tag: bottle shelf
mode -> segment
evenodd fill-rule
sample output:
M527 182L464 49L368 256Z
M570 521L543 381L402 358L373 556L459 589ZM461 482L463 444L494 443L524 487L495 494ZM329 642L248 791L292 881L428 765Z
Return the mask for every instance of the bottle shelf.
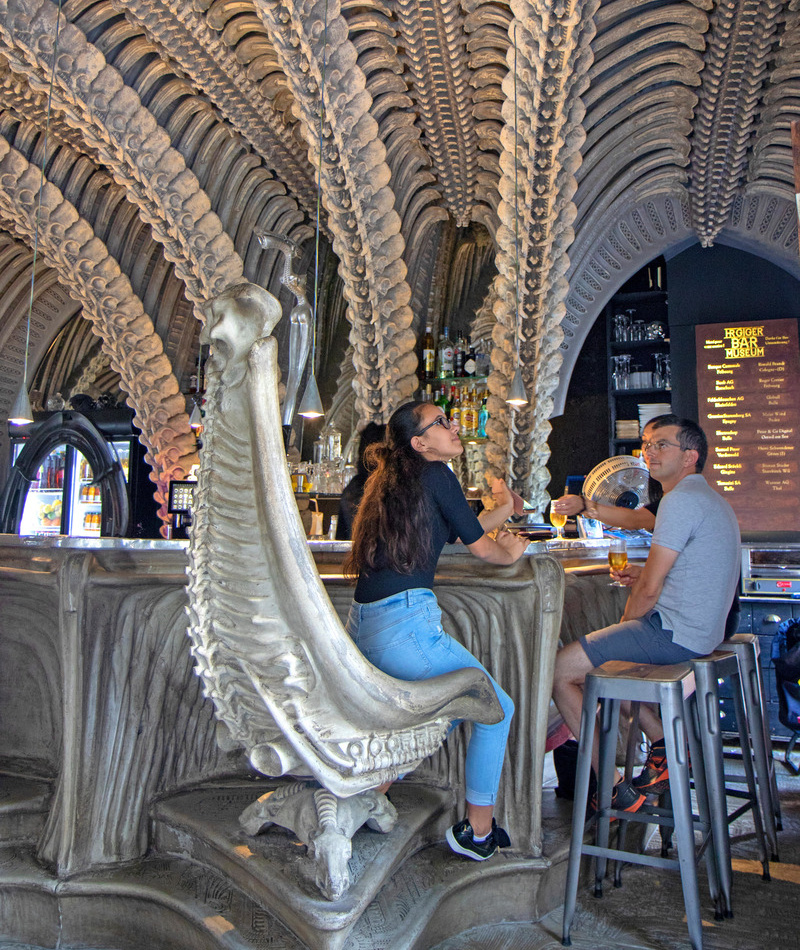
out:
M634 350L639 351L661 347L669 347L670 343L669 337L655 340L629 341L609 341L609 346L612 351L617 351Z
M609 454L629 453L640 446L640 437L620 438L617 434L617 421L640 424L637 415L637 404L672 403L672 390L664 387L652 385L653 380L664 382L665 361L671 353L666 281L666 262L661 258L657 258L630 279L608 302L605 306L608 384ZM621 316L627 326L626 333L630 333L633 326L637 339L619 340L613 337L620 332ZM613 386L625 369L625 363L630 375L628 388L620 389ZM646 338L648 326L654 334L663 333L662 337ZM622 431L633 432L633 425L622 426Z
M421 380L420 387L422 388L430 384L432 388L443 385L454 385L475 384L484 385L489 378L486 376L449 376L445 377L439 377L429 380Z
M613 305L616 307L623 303L627 303L642 302L648 300L654 300L659 298L666 299L667 295L667 289L652 288L638 291L620 292L614 294L613 301Z
M611 392L615 397L653 395L664 395L671 394L671 389L659 388L654 388L644 388L612 389Z

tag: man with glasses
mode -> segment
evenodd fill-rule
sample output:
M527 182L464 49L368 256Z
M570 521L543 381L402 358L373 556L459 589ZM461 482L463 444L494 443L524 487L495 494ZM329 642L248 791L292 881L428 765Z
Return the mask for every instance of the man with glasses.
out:
M710 487L701 474L708 452L706 436L697 424L671 415L652 420L650 437L641 446L652 477L661 483L664 495L659 506L649 555L643 567L630 565L613 576L632 587L621 622L592 633L564 647L557 656L553 696L560 713L575 736L579 735L584 679L589 671L612 659L659 665L678 663L712 652L723 639L725 620L739 579L740 539L738 524L730 505ZM644 705L640 712L640 723L652 746L642 773L630 782L617 782L611 804L617 808L636 812L644 802L645 795L659 793L669 785L661 721ZM593 767L598 772L597 733L593 753Z

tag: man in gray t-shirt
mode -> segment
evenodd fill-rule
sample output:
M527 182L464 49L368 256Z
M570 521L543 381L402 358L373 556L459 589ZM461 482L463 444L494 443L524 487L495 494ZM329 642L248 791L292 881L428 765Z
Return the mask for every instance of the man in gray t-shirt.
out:
M707 456L707 439L697 423L670 416L662 417L643 449L652 476L661 483L664 493L658 512L649 554L644 567L631 565L614 575L632 588L620 623L592 633L564 647L557 655L553 692L554 701L573 735L579 735L584 681L588 671L612 659L659 665L676 664L713 651L723 639L726 616L739 578L740 540L738 525L730 505L707 484L701 473ZM647 795L662 791L668 784L662 725L657 716L644 705L640 711L640 723L652 746L643 774L629 782L618 782L614 790L614 807L637 811ZM595 740L592 764L597 772L597 744Z
M674 562L664 578L660 594L654 608L659 612L663 628L672 631L672 641L702 655L712 652L723 640L725 620L733 594L738 584L740 567L740 539L738 523L731 507L706 481L701 474L690 474L682 479L664 498L659 508L652 543L677 554Z

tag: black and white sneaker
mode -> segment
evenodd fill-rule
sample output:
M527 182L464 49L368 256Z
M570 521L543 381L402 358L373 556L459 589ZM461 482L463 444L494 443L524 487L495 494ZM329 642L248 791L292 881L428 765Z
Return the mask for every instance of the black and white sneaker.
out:
M488 836L482 841L475 841L474 833L469 820L465 819L447 830L446 839L451 849L456 853L470 858L477 861L485 861L494 855L498 848L510 847L510 840L505 830L496 825L496 821L492 819L492 829Z

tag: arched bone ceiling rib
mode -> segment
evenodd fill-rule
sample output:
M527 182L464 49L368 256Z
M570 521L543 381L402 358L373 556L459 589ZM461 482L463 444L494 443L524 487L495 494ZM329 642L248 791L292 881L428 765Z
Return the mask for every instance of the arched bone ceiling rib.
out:
M576 173L574 240L570 252L572 267L565 306L562 351L566 360L573 361L597 311L626 277L661 251L636 224L640 200L652 196L674 195L678 206L685 200L693 115L698 102L708 21L707 12L692 4L643 5L632 3L601 5L594 19L598 30L592 43L593 61L589 70L589 87L584 93L586 139L582 148L582 162ZM604 234L609 222L619 222L620 233ZM556 393L556 409L561 412L565 390L562 384L560 402ZM663 230L676 240L686 237L682 229L679 238L668 227ZM620 42L626 34L630 42Z
M0 138L0 215L12 224L17 235L30 239L38 223L38 250L44 261L65 279L103 343L103 349L135 411L135 422L140 429L157 486L156 498L165 514L169 479L185 477L196 458L195 440L189 427L184 400L152 323L119 267L92 229L54 185L46 183L39 196L40 173L17 151ZM22 381L22 367L18 366L17 388Z
M333 240L352 330L356 419L383 418L415 386L414 332L427 318L493 334L491 458L536 505L546 500L548 418L562 411L572 367L594 319L624 280L657 255L696 241L744 246L796 273L798 257L789 125L800 113L800 13L798 0L377 0L329 0L327 118L322 153L323 230ZM153 321L180 380L197 345L191 304L238 275L277 290L276 257L258 246L253 231L265 227L306 243L313 234L324 0L65 0L66 30L51 127L55 143L46 177L74 204L123 270ZM0 135L35 165L42 160L43 107L55 4L51 0L0 0ZM514 169L519 182L523 372L533 405L509 420L503 399L514 363ZM0 301L0 367L19 355L20 292ZM518 114L514 128L511 22L519 40ZM481 302L474 291L485 284L484 241L498 273ZM53 299L69 282L42 269L43 292ZM349 374L342 373L336 417L350 413ZM19 258L14 291L19 291L31 266ZM322 312L325 340L337 320Z
M150 223L157 238L163 242L167 258L173 260L191 298L200 302L241 277L242 264L193 174L131 88L78 28L65 21L59 31L59 53L54 72L52 38L55 34L57 8L47 0L0 0L0 39L12 70L26 76L34 90L46 92L53 71L53 108L60 113L67 124L78 130L118 181L139 204L142 216Z
M510 29L516 47L508 50L509 73L504 80L505 105L502 144L497 266L493 368L489 381L490 396L489 459L500 473L507 467L515 486L538 507L545 503L547 445L553 393L558 381L563 303L567 288L564 278L569 262L567 255L573 236L575 174L584 137L582 93L587 89L595 13L599 0L529 3L519 0L511 5L516 18ZM515 411L511 420L505 398L514 372L517 346L527 391L535 396L529 407Z
M774 55L774 39L781 19L783 4L777 0L746 0L735 3L722 0L715 5L711 20L711 29L703 76L703 89L695 120L695 130L690 170L693 223L703 245L710 247L730 216L730 209L745 176L754 123L758 120L768 62ZM727 176L717 176L716 169L727 168Z
M764 190L786 197L786 181L793 181L793 177L789 122L793 118L797 119L800 100L800 0L793 0L782 10L785 18L778 48L775 52L774 68L770 74L765 89L763 110L760 127L754 131L753 159L748 170L748 189Z
M397 17L405 44L404 54L412 80L411 95L419 115L419 123L438 179L442 182L444 204L459 227L466 227L473 218L472 206L479 198L477 176L478 169L477 136L472 123L472 106L466 46L458 0L397 0Z
M153 318L156 330L164 342L164 349L179 378L190 373L193 362L190 348L183 347L180 329L195 324L191 305L185 296L183 283L176 277L172 266L164 257L160 246L153 240L150 228L138 216L136 206L128 203L126 192L88 158L75 152L71 145L60 144L60 131L54 136L52 127L48 145L48 178L90 223L95 233L106 245L130 280L134 291ZM0 112L0 135L13 147L19 149L34 166L41 167L44 148L44 114L39 108L47 104L32 96L25 104L30 123L16 118L22 105L17 98L12 99L7 88L0 90L0 105L5 104L7 109Z
M569 290L564 321L564 367L555 397L555 412L563 411L569 374L595 316L620 284L656 255L695 241L720 241L742 245L797 274L796 214L791 206L794 190L789 134L790 120L800 118L800 30L797 0L780 4L739 2L716 4L701 1L694 3L635 4L603 3L599 9L589 92L584 94L586 139L582 165L577 174L575 237L570 253ZM766 191L777 198L778 206L743 199ZM789 233L777 222L788 222Z
M300 109L313 165L320 168L324 204L348 304L356 366L356 409L359 419L384 420L391 409L413 393L416 386L415 336L411 328L410 289L407 283L401 223L389 183L392 174L385 160L386 153L369 110L372 103L338 0L294 3L268 0L256 0L256 9L266 27ZM325 69L324 98L325 118L320 152L318 138L323 65Z
M209 98L230 123L268 163L279 179L284 182L309 214L313 213L316 197L313 172L300 149L302 143L295 131L294 100L271 44L250 4L229 0L199 3L167 3L156 0L125 0L113 4L114 8L125 12L126 17L143 28L145 32Z

